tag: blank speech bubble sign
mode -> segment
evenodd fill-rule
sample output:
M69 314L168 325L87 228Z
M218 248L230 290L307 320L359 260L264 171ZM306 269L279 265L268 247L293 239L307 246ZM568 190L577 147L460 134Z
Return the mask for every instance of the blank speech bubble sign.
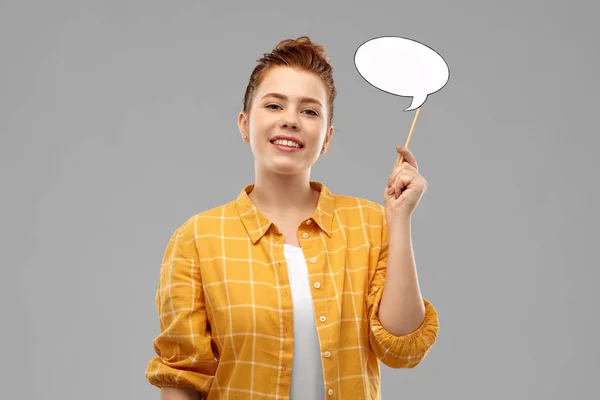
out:
M355 66L362 77L371 85L387 93L405 97L412 97L412 103L405 111L417 109L424 103L429 95L438 91L445 86L449 78L449 69L443 58L431 48L413 40L400 37L387 36L374 38L364 43L355 51Z

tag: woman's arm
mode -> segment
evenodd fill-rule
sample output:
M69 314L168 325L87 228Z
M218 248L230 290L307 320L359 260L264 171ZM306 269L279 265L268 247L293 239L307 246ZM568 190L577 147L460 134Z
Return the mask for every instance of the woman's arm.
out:
M196 247L194 219L190 219L174 232L167 246L163 260L156 297L156 304L159 317L160 333L152 343L157 356L148 362L146 369L146 377L152 385L161 388L168 388L172 390L161 390L161 399L183 400L198 399L196 392L207 394L210 389L218 364L211 346L212 339L209 328L198 251Z
M387 258L387 273L378 315L381 323L386 330L396 336L401 336L414 332L423 323L425 316L425 307L420 289L411 237L411 220L407 219L388 226L389 238L389 244Z
M182 389L167 387L163 387L161 390L161 400L202 400L200 393L192 390L186 389Z
M379 318L379 309L382 304L384 288L387 284L386 303L387 311L392 310L393 304L388 301L394 298L393 290L410 292L409 286L415 287L416 277L412 278L412 274L408 274L411 278L405 280L406 284L397 286L398 280L402 275L398 270L394 272L388 271L388 259L390 248L393 253L389 259L395 265L390 265L390 269L397 268L397 264L406 259L409 272L414 266L411 261L412 250L408 244L409 234L406 225L401 231L393 227L394 232L390 233L384 211L382 206L380 217L381 228L380 251L376 258L372 261L375 269L366 301L368 317L370 321L369 338L370 345L379 359L387 366L393 368L414 368L424 359L436 340L439 327L438 315L432 304L424 298L419 298L425 308L425 315L423 319L419 312L411 313L416 315L413 321L407 321L406 313L400 319L392 313L382 316L387 319L385 328ZM391 281L392 285L386 283L388 272L395 276ZM395 308L397 312L403 306L400 302ZM415 292L420 296L420 291L414 291L409 298L413 297ZM390 247L390 239L397 243ZM420 326L416 326L419 320L423 320ZM404 242L404 246L397 245Z

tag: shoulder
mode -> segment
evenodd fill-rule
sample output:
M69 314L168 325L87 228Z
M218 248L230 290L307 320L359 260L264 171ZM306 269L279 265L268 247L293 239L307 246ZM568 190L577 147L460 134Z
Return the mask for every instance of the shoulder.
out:
M360 197L346 195L334 194L334 207L335 213L343 220L358 221L364 224L381 226L385 217L385 210L383 206L375 201Z
M199 233L213 230L219 227L223 219L229 219L234 218L237 214L234 201L229 202L189 216L183 223L178 226L176 233L188 237L193 237L198 235Z
M375 216L383 216L385 212L383 206L375 201L364 198L354 196L335 194L334 197L334 207L336 212L357 213L363 213Z

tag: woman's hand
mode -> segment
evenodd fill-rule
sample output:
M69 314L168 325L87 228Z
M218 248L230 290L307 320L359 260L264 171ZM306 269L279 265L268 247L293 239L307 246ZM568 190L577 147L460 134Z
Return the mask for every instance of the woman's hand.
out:
M396 164L394 167L384 193L384 205L386 212L388 223L398 220L406 220L410 218L420 200L428 185L426 180L419 174L417 161L409 149L397 145L396 149L399 154L403 156L404 161L400 164Z

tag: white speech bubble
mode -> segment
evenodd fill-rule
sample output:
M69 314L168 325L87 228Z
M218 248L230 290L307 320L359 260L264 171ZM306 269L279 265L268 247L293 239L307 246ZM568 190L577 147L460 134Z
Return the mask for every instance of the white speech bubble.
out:
M400 96L413 98L410 106L403 111L409 111L418 108L426 101L427 97L443 88L449 79L449 69L443 58L432 49L416 41L400 37L378 37L365 42L355 52L355 66L362 77L371 85L385 92Z

